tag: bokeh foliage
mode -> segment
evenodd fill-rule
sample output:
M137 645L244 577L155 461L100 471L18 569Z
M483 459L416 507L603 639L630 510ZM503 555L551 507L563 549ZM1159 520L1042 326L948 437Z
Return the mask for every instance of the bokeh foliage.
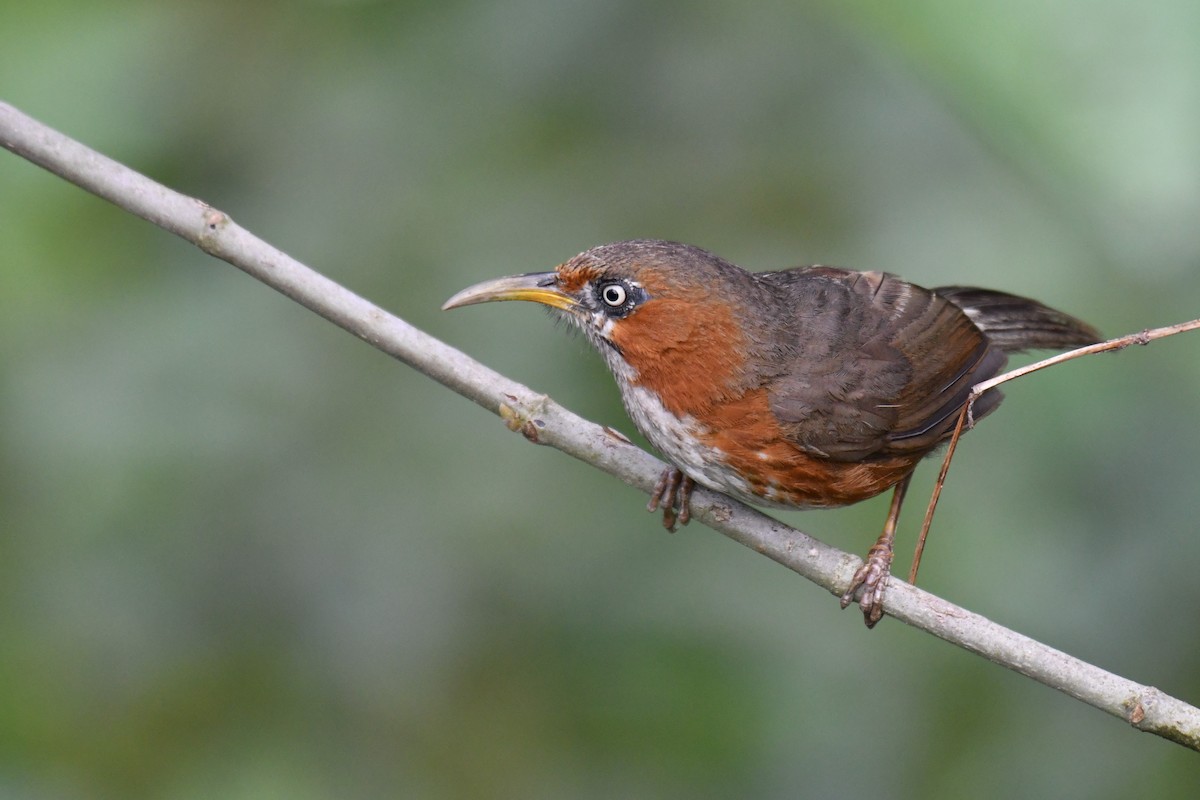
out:
M664 536L636 493L556 453L530 447L488 415L187 245L0 152L0 794L9 797L1049 797L1195 796L1200 762L1191 754L890 621L870 633L819 589L701 527ZM481 278L548 267L595 243L644 235L695 242L753 269L819 262L893 271L923 284L974 283L1030 294L1120 333L1200 316L1200 6L1187 0L1024 2L486 2L130 3L51 0L2 8L0 85L7 101L149 175L214 204L266 239L423 328L595 419L631 433L599 360L529 307L495 306L440 315L442 299ZM1071 365L1012 384L1005 408L964 441L943 500L921 581L946 597L1123 675L1200 702L1199 468L1200 340L1187 337ZM786 514L788 521L855 552L875 538L885 499L847 510ZM917 526L919 499L906 519L902 550Z

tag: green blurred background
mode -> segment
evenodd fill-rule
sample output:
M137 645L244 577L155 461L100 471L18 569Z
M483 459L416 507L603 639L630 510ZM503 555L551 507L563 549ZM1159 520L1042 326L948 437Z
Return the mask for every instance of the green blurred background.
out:
M823 591L701 526L665 536L638 493L554 451L530 447L489 415L198 250L0 151L0 797L28 798L1195 797L1200 757L890 620L871 633ZM465 285L497 275L548 268L593 244L641 235L694 242L755 270L815 262L893 271L921 284L976 283L1031 295L1084 317L1113 335L1200 316L1200 6L1191 0L833 2L482 2L136 3L9 0L0 10L0 90L17 107L180 191L203 198L271 242L402 317L587 416L632 434L600 359L530 306L503 304L442 315L439 303ZM1200 340L1195 334L1033 375L1009 387L1006 408L970 435L958 453L921 574L926 588L1077 656L1195 703L1200 700L1200 499ZM860 554L875 537L887 506L885 497L845 510L782 515L821 538ZM898 561L905 570L922 499L904 521ZM913 496L928 493L934 465L923 468Z

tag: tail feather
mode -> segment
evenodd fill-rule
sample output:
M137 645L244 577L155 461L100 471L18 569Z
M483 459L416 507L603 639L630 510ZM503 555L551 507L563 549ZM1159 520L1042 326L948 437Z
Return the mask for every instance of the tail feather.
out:
M993 345L1005 352L1019 352L1032 349L1062 350L1099 342L1102 337L1096 329L1076 318L1031 299L996 291L970 287L951 286L936 288L934 292L960 308L985 335Z

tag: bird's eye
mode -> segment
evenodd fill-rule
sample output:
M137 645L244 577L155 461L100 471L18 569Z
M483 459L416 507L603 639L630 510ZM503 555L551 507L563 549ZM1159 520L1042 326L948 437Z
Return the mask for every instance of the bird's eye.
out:
M626 289L623 285L616 283L611 283L602 287L600 291L600 297L603 303L612 308L620 308L625 304L628 298L628 294Z

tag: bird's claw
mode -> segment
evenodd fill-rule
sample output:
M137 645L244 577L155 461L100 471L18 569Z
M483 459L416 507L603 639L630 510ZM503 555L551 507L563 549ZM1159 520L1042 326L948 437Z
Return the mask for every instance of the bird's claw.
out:
M890 572L893 554L891 547L884 548L877 544L871 548L866 559L854 575L847 590L840 599L841 608L846 608L853 602L856 591L862 588L858 603L864 617L864 622L868 628L873 628L883 616L883 595Z
M670 532L675 532L676 524L687 525L690 520L690 497L695 485L694 481L676 468L668 467L662 472L651 493L647 511L652 512L662 509L664 527Z

